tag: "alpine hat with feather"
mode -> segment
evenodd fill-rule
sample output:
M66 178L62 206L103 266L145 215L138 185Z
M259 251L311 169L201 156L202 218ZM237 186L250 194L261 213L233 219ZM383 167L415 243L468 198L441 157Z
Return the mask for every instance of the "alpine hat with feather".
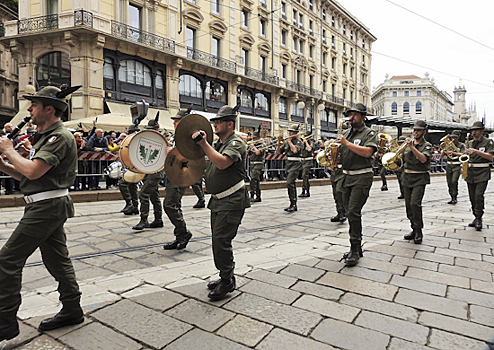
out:
M69 95L79 89L82 86L80 85L72 87L68 87L62 84L61 89L54 86L46 86L40 89L37 93L31 94L23 95L24 98L31 101L35 100L40 101L46 106L53 106L54 108L63 112L68 108L68 104L66 98Z

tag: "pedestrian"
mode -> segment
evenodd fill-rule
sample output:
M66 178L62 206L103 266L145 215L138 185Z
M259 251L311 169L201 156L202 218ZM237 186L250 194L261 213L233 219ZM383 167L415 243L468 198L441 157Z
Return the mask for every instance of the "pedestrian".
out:
M427 127L425 121L421 120L417 120L414 124L413 129L413 138L409 138L405 141L408 146L403 153L404 172L402 177L402 181L405 199L406 213L413 231L403 237L407 240L413 240L415 244L421 244L423 239L423 227L422 202L426 185L430 183L431 158L433 150L432 144L425 140L425 135L427 132Z
M349 120L351 127L345 130L337 136L337 142L341 144L340 148L342 165L344 176L342 183L342 198L349 224L350 243L351 247L349 252L344 254L344 257L346 266L355 266L363 255L362 250L362 228L361 211L367 200L373 181L372 155L377 151L378 145L378 140L377 133L373 130L367 127L364 122L366 118L367 109L363 104L359 103L354 107L346 111L345 115Z
M248 191L245 185L246 170L245 166L246 154L246 144L234 133L237 116L236 109L229 106L223 106L212 120L214 128L214 132L220 138L211 146L206 140L206 133L202 131L193 134L191 138L196 139L201 135L202 139L197 141L204 151L209 160L206 167L205 176L207 191L212 194L208 206L211 211L211 223L213 255L216 268L219 270L220 279L209 282L208 287L211 291L207 296L212 300L218 300L222 299L236 288L234 273L235 266L233 252L232 241L236 235L246 208L250 207Z
M38 330L45 331L84 322L84 317L80 302L81 293L77 283L74 269L68 253L64 224L68 217L74 217L74 206L68 190L74 183L77 169L77 149L74 137L63 125L61 115L69 107L64 97L77 88L70 88L64 91L52 86L48 86L41 89L38 93L22 96L32 102L28 109L37 128L37 132L29 158L24 158L15 151L11 141L5 137L0 137L0 152L8 157L11 163L7 165L0 156L0 170L21 181L21 190L25 197L26 205L22 219L0 251L0 342L15 337L20 333L16 315L21 303L21 291L22 271L26 261L36 249L40 249L43 262L52 276L58 281L59 298L62 304L62 310L53 317L41 321Z
M446 176L448 188L448 191L452 199L446 204L457 204L458 188L458 181L461 174L461 164L458 158L465 153L466 148L464 143L459 142L460 134L460 130L455 130L449 135L452 142L459 152L451 149L446 149L442 151L441 156L441 160L444 155L448 156L446 167Z
M474 227L478 231L482 230L482 219L484 212L484 194L491 176L490 169L490 165L493 159L494 149L494 145L492 140L483 136L484 130L484 124L480 121L475 121L471 128L471 134L473 139L466 142L466 152L469 156L468 165L468 174L466 179L472 211L476 218L467 226Z
M288 128L289 136L282 145L280 139L277 144L276 153L279 154L286 154L286 159L285 163L287 176L286 183L290 203L289 207L285 208L284 210L291 213L298 210L297 205L297 201L296 180L302 168L302 158L299 156L304 145L302 141L297 138L299 129L299 125L293 124Z

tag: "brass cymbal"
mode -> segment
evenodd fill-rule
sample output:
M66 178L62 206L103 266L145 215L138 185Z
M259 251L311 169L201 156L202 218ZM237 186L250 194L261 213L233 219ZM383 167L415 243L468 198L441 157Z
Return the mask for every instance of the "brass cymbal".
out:
M168 154L165 161L165 172L168 179L177 186L184 187L194 184L203 176L206 165L206 161L204 157L194 160L187 159L181 155L175 146Z
M189 114L180 121L175 131L175 144L178 149L178 152L184 157L191 160L196 160L205 156L203 149L191 139L192 134L200 130L205 131L207 136L206 138L208 143L212 145L213 139L213 131L210 123L208 119L198 114Z

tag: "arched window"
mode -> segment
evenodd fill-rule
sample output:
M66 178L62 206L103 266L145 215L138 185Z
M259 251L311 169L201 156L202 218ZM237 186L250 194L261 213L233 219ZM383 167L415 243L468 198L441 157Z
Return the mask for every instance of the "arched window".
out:
M258 110L269 111L268 99L267 98L264 94L260 93L257 93L255 97L255 108Z
M226 104L227 100L226 91L223 85L218 82L212 81L208 81L206 85L206 99L209 100L222 103L222 105Z
M252 94L248 91L244 89L244 90L241 91L241 97L240 95L241 101L241 105L242 107L251 108L253 107Z
M124 60L120 62L119 75L119 80L126 83L143 86L150 87L152 86L151 76L149 67L138 61L134 60Z
M415 108L415 113L417 114L421 114L422 112L422 104L421 102L417 102Z
M393 102L391 106L391 113L395 115L397 114L397 103L395 102Z
M57 51L46 54L38 59L37 75L37 80L40 86L47 85L48 81L58 83L60 84L65 83L70 85L71 71L70 67L70 63L68 54L61 52Z
M191 75L190 75L185 74L180 76L179 89L179 94L182 95L197 98L202 98L202 90L200 82L198 79Z
M103 70L103 77L106 79L112 79L113 81L114 77L113 61L111 58L107 57L106 57L104 61Z
M286 114L287 112L287 98L285 97L280 97L279 100L279 113L283 113Z
M156 80L156 84L155 84L157 89L164 89L164 85L163 72L159 70L157 71Z
M407 102L406 101L403 105L403 113L405 114L409 114L410 110L409 103Z

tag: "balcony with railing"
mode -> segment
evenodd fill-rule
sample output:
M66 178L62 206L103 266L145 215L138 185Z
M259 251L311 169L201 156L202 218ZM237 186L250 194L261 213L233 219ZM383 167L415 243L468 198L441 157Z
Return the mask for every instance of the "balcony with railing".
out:
M160 50L175 53L175 43L174 41L157 35L125 24L123 23L112 20L111 23L111 34L115 37L132 41L154 48Z
M42 16L20 20L18 22L18 34L24 34L42 32L50 30L59 29L59 23L58 14L53 14L51 15Z
M245 70L245 76L254 78L255 79L263 81L267 83L275 85L279 85L279 77L265 72L248 67L246 67Z
M74 26L81 26L89 28L93 28L93 16L92 12L90 12L83 10L78 10L74 11Z
M208 53L199 50L191 47L187 47L187 58L205 64L225 70L230 71L228 72L236 73L236 63Z

